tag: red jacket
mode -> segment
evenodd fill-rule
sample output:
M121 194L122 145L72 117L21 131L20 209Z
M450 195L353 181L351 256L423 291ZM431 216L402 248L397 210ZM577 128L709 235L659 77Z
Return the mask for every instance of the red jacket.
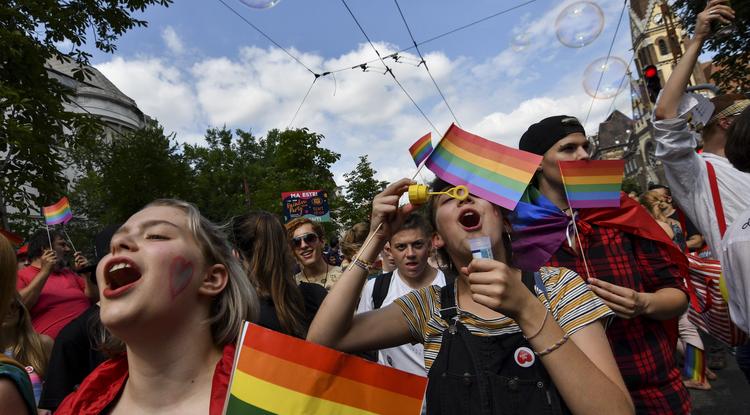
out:
M89 415L99 415L112 404L120 394L128 377L128 364L125 354L123 356L110 359L98 366L83 382L77 390L66 397L54 414ZM222 358L217 364L213 375L209 415L221 415L223 409L235 354L235 344L229 344L224 347Z

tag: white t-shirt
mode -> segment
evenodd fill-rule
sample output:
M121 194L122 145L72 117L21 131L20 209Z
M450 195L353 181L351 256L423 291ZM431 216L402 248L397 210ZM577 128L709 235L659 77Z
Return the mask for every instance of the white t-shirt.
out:
M721 251L721 238L707 173L706 161L710 162L715 168L718 187L727 227L731 225L741 212L750 207L750 174L742 172L733 167L726 158L711 153L696 154L695 149L697 142L697 135L689 129L687 121L680 118L654 121L656 148L655 155L663 163L666 177L674 200L693 223L704 237L715 258L719 258Z
M427 372L424 365L423 344L406 344L404 345L387 349L379 350L378 355L378 363L389 366L421 376L426 376ZM406 284L398 274L398 270L394 270L386 296L381 307L382 308L390 304L396 299L414 290ZM363 289L359 305L357 309L357 313L361 313L373 310L374 306L372 295L376 278L373 278L367 281ZM446 284L445 277L442 271L438 270L436 276L431 285L436 285L441 287Z
M733 322L743 331L750 332L750 207L738 216L734 222L727 230L722 242L722 248L720 260L729 295L730 316Z

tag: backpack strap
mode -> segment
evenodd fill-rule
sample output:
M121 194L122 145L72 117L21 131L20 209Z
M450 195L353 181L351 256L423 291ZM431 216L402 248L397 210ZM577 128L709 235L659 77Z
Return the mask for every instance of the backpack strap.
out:
M715 170L713 166L710 162L706 161L706 164L712 198L716 213L717 220L720 232L722 239L726 230L726 220L725 218L717 181ZM718 255L715 252L714 255Z
M374 307L374 309L379 309L382 305L388 293L389 288L391 280L392 280L393 272L388 272L390 273L380 274L375 278L372 296Z

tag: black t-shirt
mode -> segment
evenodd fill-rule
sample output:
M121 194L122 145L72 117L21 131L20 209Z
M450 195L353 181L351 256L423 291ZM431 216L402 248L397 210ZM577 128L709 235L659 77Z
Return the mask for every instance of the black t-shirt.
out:
M100 325L98 305L92 305L79 316L66 325L59 333L55 340L49 363L41 397L38 406L44 409L55 410L68 394L72 393L83 380L89 374L101 363L106 360L106 356L97 349L97 337Z
M304 324L306 330L311 323L328 291L320 285L313 283L301 282L298 286L303 297L305 312L305 319ZM277 315L272 298L264 298L260 300L260 318L257 324L275 331L284 332Z

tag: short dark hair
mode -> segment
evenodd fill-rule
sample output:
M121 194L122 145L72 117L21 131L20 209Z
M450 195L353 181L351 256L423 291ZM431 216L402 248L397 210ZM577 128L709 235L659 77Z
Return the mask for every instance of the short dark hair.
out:
M62 232L55 230L49 230L49 237L46 229L40 229L34 233L29 237L28 248L28 259L31 260L41 257L46 249L51 249L50 242L59 237L64 239L64 235Z
M665 189L670 196L671 196L671 190L668 186L660 184L653 183L649 183L647 189L648 191L660 189Z
M433 228L424 216L418 213L414 212L408 215L399 229L394 232L394 235L399 232L404 230L417 229L421 231L427 238L431 237L433 233Z
M735 119L730 129L725 147L725 154L727 158L732 164L737 169L744 172L750 173L750 107L746 107Z

